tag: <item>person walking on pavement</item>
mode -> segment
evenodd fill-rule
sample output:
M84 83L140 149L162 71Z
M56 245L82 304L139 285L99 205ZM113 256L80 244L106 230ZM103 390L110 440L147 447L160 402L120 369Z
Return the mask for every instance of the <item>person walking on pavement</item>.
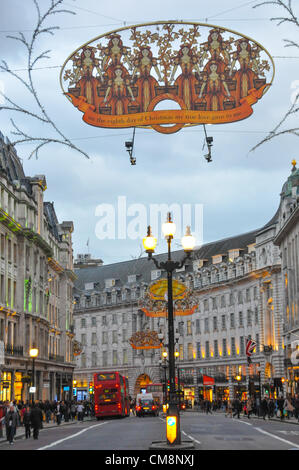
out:
M282 422L283 419L284 417L284 400L282 396L280 396L277 400L277 408L280 414L280 418Z
M232 413L233 409L232 408L232 404L230 400L228 400L227 405L226 414L225 412L225 416L226 418L228 414L232 419Z
M253 400L250 396L247 401L247 415L248 419L250 419L250 415L253 411Z
M31 434L31 430L30 428L31 424L30 415L30 408L28 404L25 408L25 411L23 415L23 423L25 430L25 437L26 439L30 438Z
M299 398L298 394L295 395L294 404L294 413L295 417L298 421L299 423Z
M61 424L62 414L62 408L60 403L58 402L56 406L55 413L56 418L57 422L57 425L60 425Z
M16 432L18 420L18 416L15 410L15 408L12 403L9 407L8 411L6 412L5 419L6 433L6 437L10 445L14 444L13 443L14 436Z
M261 413L264 420L265 420L266 415L268 414L269 417L269 411L267 398L265 397L264 396L261 402Z
M18 419L17 414L13 405L14 404L11 404L8 411L6 413L5 417L6 433L7 439L10 445L12 445L17 426L17 421Z
M233 402L233 407L234 411L233 416L234 418L237 414L239 420L240 418L240 413L242 406L241 402L240 402L239 398L235 398L235 400Z
M71 420L73 421L75 418L77 410L76 404L73 402L72 401L70 409L71 415Z
M42 412L40 408L41 407L36 406L36 404L33 404L30 413L30 419L31 425L33 429L33 437L36 441L38 439L39 431L42 426L43 416Z
M78 417L78 421L82 421L83 423L84 408L81 402L80 401L77 407Z
M294 406L292 405L291 400L289 396L286 397L288 398L286 398L284 403L284 407L287 413L287 418L290 419L290 415L293 414L294 410Z

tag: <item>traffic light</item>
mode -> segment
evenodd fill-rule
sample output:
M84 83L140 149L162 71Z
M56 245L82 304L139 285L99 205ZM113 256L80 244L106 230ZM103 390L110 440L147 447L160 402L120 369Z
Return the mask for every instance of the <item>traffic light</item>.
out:
M169 392L170 388L170 382L168 379L167 385L167 389Z
M93 394L94 392L93 382L89 382L89 394Z

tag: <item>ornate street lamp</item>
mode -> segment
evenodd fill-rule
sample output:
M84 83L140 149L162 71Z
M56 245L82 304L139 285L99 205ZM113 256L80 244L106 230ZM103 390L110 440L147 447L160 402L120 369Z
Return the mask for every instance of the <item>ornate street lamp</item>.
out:
M38 356L39 350L34 346L32 346L29 351L29 354L32 359L32 377L31 386L33 390L35 386L35 360ZM35 391L33 391L32 394L32 404L34 404L34 395Z
M157 269L161 269L167 271L167 279L168 295L167 300L168 322L168 335L169 369L169 380L170 384L169 397L169 407L167 413L167 445L174 445L181 444L180 421L175 384L175 341L174 324L173 291L172 280L174 270L182 268L186 261L190 257L195 245L195 239L192 235L189 226L185 235L182 239L182 245L186 254L182 261L178 262L171 259L171 243L176 231L176 227L174 223L171 219L170 211L167 216L167 220L162 226L163 233L168 245L168 254L167 261L159 263L153 256L157 241L152 234L150 225L148 228L147 236L143 239L143 245L148 255L148 260L153 260Z

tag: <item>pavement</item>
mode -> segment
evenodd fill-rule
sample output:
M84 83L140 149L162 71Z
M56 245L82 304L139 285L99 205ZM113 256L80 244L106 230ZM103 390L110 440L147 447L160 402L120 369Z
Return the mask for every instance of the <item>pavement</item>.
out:
M299 425L299 423L297 419L293 417L289 419L285 418L282 420L276 417L269 418L265 418L267 422L272 421L297 425ZM23 426L18 426L16 432L14 440L23 439L25 436L25 430ZM1 426L0 429L0 444L7 442L5 426L3 426L1 434ZM43 422L43 429L53 428L58 426L57 423L51 420L49 423ZM187 413L196 413L205 414L205 412L201 410L195 409L187 409L180 413L182 414ZM80 424L81 422L77 420L65 422L63 419L59 426L65 426L72 425L75 423ZM96 419L93 417L85 417L84 422L93 421ZM224 414L223 411L218 410L216 411L212 411L212 414ZM257 419L263 420L263 418L252 414L252 418ZM240 412L240 418L247 418L247 416ZM160 416L163 416L162 412Z
M16 430L16 434L15 435L14 440L25 438L25 430L24 426L18 426ZM58 427L57 422L52 420L48 423L45 422L47 421L43 421L43 428L40 430L56 427ZM0 444L7 442L5 426L2 426L2 433L1 430L1 424L0 426ZM63 426L72 425L75 423L79 424L82 422L77 420L72 421L70 420L66 422L62 420L60 425L58 426ZM85 417L83 422L93 421L96 419L93 417ZM31 430L31 436L32 434L32 428Z

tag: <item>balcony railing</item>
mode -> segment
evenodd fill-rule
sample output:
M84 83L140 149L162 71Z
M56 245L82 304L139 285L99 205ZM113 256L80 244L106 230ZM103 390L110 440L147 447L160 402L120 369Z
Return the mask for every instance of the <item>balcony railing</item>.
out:
M65 360L64 356L57 355L51 354L49 354L49 360L57 362L64 363L65 361Z
M19 356L17 357L23 356L23 346L15 346L10 344L6 344L5 347L5 353L6 355L15 356Z

